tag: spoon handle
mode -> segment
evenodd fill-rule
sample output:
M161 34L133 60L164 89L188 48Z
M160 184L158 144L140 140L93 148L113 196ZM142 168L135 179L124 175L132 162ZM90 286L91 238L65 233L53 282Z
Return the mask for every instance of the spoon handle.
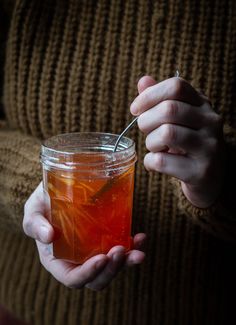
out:
M135 118L134 118L131 122L124 130L119 136L115 144L113 151L114 152L116 151L119 143L121 139L128 131L135 123L137 121L138 117L137 117Z

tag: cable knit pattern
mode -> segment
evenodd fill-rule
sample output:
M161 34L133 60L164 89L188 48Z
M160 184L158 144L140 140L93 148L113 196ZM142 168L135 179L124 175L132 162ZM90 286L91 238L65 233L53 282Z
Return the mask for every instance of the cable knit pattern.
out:
M220 196L217 200L212 206L206 209L201 209L192 205L186 198L182 191L181 186L181 182L173 178L172 182L175 186L175 194L178 199L178 205L181 212L189 217L192 217L194 221L198 223L205 229L215 235L220 235L223 239L227 240L231 240L235 241L236 225L236 219L234 213L234 209L229 209L229 207L224 205L224 201Z
M6 226L14 231L18 231L22 229L23 209L23 204L38 184L39 180L41 177L41 169L39 163L39 158L40 142L31 136L23 135L18 131L2 130L0 132L0 200L0 229Z
M204 92L211 100L215 109L231 128L224 131L228 147L228 185L233 179L229 174L233 171L236 119L236 98L235 94L236 76L236 4L234 0L219 1L189 0L126 1L118 0L16 0L7 43L4 82L4 105L6 122L1 124L0 137L0 302L21 318L35 325L61 324L76 325L167 325L236 324L235 307L230 299L236 291L235 242L235 222L233 213L227 214L227 192L232 202L233 190L224 192L223 205L201 210L193 207L183 195L178 182L171 182L168 176L146 171L141 163L146 152L143 134L133 127L129 135L136 141L138 158L136 169L133 227L134 232L143 231L148 233L147 256L145 264L139 267L124 271L113 281L110 287L98 293L85 289L78 291L65 288L56 281L40 265L34 242L22 234L21 226L24 202L41 179L41 167L39 161L40 140L62 132L89 131L120 132L130 119L129 106L137 92L137 81L143 74L150 74L159 81L173 75L178 67L182 76Z

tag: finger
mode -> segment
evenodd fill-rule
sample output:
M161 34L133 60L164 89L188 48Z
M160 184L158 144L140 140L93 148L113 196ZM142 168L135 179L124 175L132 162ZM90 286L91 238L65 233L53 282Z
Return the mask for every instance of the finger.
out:
M111 259L104 270L99 275L95 280L87 285L85 286L94 290L100 290L109 284L111 281L122 268L125 264L129 266L136 264L140 264L144 260L145 254L139 250L145 249L144 248L146 240L146 234L142 233L134 235L133 241L135 249L125 254L125 249L121 246L115 246L109 251L108 255Z
M211 109L213 110L212 107L212 103L208 96L205 94L203 90L199 88L195 88L196 90L205 102L207 102Z
M100 274L92 281L88 284L87 283L86 287L94 290L100 290L106 287L112 280L122 268L125 262L125 251L124 247L120 246L116 246L111 249L107 255L108 255L110 259L106 266Z
M138 119L138 125L141 131L145 133L149 133L163 124L171 123L172 124L176 124L188 127L194 129L198 129L204 126L206 119L202 107L193 106L183 102L171 100L166 100L151 108L140 115Z
M143 263L143 262L145 258L145 253L143 251L137 250L133 250L129 252L128 252L126 260L125 265L129 267L135 265L137 265Z
M65 286L73 288L80 288L84 287L87 283L91 282L102 270L105 266L109 260L107 256L103 254L97 255L87 260L84 264L77 266L75 264L64 261L56 258L51 254L46 245L36 241L39 253L40 260L43 265L57 280L65 285Z
M133 239L133 245L135 250L139 250L143 251L145 250L145 246L147 237L146 234L142 233L138 233L140 234L136 234Z
M23 228L25 233L29 236L35 239L39 240L44 243L50 243L53 239L54 232L52 226L44 216L46 213L47 208L46 204L44 200L44 194L41 182L39 185L27 201L24 208Z
M174 77L163 81L157 84L147 88L140 94L136 98L131 105L130 110L133 115L139 115L145 111L165 100L176 100L185 102L195 106L199 106L203 104L204 101L195 89L186 81L181 78Z
M146 140L146 146L148 150L155 153L156 152L162 151L167 148L181 150L179 151L184 152L190 155L195 155L202 151L203 141L204 140L201 135L201 131L196 131L188 128L173 124L163 124L158 128L153 131L147 135Z
M156 84L157 83L152 77L148 76L146 76L142 77L138 82L138 86L137 84L138 90L139 94L140 93L146 89L147 88Z
M194 182L198 173L198 169L193 159L184 156L178 155L169 154L169 153L160 152L158 153L149 153L145 156L144 161L144 165L147 170L157 171L168 175L173 176L181 180L186 183Z
M43 243L48 244L52 242L53 240L54 235L54 231L52 227L47 220L43 216L38 213L34 212L30 213L26 213L24 217L23 225L24 231L28 236L34 239L36 239L42 242Z

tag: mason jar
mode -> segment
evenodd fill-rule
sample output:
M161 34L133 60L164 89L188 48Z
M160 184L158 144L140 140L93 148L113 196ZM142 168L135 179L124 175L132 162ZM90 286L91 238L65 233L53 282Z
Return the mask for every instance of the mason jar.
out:
M123 136L115 153L113 149L118 136L113 134L92 132L90 133L73 133L61 134L48 139L43 144L41 150L41 159L43 170L43 181L44 191L48 199L49 211L48 218L54 229L55 233L54 240L52 244L53 255L57 258L80 264L95 255L102 253L106 254L113 246L120 245L124 246L127 251L131 249L132 244L131 229L135 164L136 160L135 145L131 139Z

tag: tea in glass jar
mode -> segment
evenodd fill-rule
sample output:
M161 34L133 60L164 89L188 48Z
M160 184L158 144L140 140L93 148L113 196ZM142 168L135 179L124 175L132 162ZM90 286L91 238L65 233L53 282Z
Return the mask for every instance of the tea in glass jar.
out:
M127 251L131 249L132 244L131 229L133 197L134 181L134 173L136 158L134 142L128 138L123 137L116 152L112 152L117 135L102 133L69 133L55 136L45 141L42 147L41 158L43 169L43 183L45 192L49 198L50 210L49 221L54 226L55 238L53 242L53 255L58 258L81 264L89 258L100 253L106 254L113 246L120 245L124 246Z

